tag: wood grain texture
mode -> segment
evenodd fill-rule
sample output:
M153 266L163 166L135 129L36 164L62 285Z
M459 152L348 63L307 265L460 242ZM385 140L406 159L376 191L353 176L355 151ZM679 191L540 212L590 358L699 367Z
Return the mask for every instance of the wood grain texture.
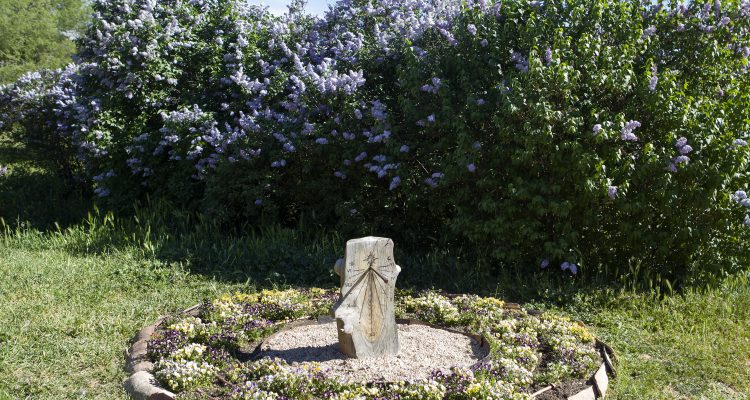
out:
M333 307L334 315L337 321L340 351L352 357L359 358L398 354L399 348L394 308L395 282L401 269L393 260L393 241L387 238L373 237L365 237L347 241L345 258L336 263L334 270L341 278L341 298Z

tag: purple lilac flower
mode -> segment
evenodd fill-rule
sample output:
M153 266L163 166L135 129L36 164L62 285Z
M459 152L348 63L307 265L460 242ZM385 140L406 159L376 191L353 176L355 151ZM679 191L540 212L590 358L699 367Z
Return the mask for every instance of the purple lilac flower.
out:
M548 259L545 259L541 261L540 266L542 269L546 269L549 265L550 263Z
M389 186L389 190L393 190L399 186L401 182L401 178L398 176L396 176L392 178L392 179Z
M476 165L473 163L471 163L467 165L467 168L470 173L474 173L476 170Z
M438 185L437 184L434 179L430 178L426 178L424 181L427 185L433 188L434 188Z
M328 139L324 138L318 138L317 140L316 138L316 143L323 145L328 144Z
M467 27L468 32L472 35L475 36L477 33L477 27L473 24L469 24Z
M593 127L593 131L594 135L598 135L601 131L602 129L602 125L600 124L595 124Z
M254 203L257 206L259 206L263 204L263 203L262 199L256 199Z
M608 195L612 200L616 199L618 192L618 187L616 186L609 186L608 189Z
M433 77L431 80L431 84L427 84L422 86L421 89L423 91L430 92L434 94L437 94L442 85L442 81L441 79L437 77Z
M480 45L483 47L487 47L489 43L487 39L483 39L480 41Z
M576 264L567 262L563 262L561 265L561 270L565 271L567 270L571 272L571 274L576 275L578 270L578 268Z
M651 70L651 77L649 83L649 89L652 93L656 91L656 87L658 82L657 67L658 66L654 65Z
M545 52L545 61L547 65L551 64L552 62L552 52L551 48L548 47Z
M340 171L335 171L334 174L334 176L343 180L344 179L346 179L346 175Z
M652 26L650 26L644 30L642 35L642 39L645 39L653 35L656 31L656 27Z
M438 28L438 32L453 46L454 46L458 45L458 41L455 38L452 33L444 28Z
M407 145L402 145L399 150L402 153L408 153L410 149L411 148Z
M365 152L363 152L361 153L355 157L354 161L357 162L359 162L363 160L367 157L367 153Z
M432 114L427 117L427 121L430 123L434 123L436 119L435 114Z
M440 179L444 178L444 174L441 172L435 172L430 176L434 179Z
M377 100L373 102L373 106L371 110L371 112L373 116L376 120L381 121L385 119L386 117L386 106L381 102Z
M359 120L361 120L363 118L363 114L362 113L359 109L355 109L354 112L355 118Z
M745 191L741 190L737 190L732 196L733 200L736 202L740 205L744 207L750 208L750 199Z
M515 68L519 70L519 71L523 73L527 73L529 68L528 61L521 53L515 51L511 53L511 61L515 63Z
M8 167L6 166L0 166L0 176L2 176L6 175L8 171Z
M631 132L641 126L640 122L633 120L631 120L622 128L621 133L621 139L625 141L639 141L638 137Z
M744 224L749 228L750 228L750 215L746 215L744 220Z
M718 26L728 26L731 21L732 20L728 17L726 16L722 18L718 24Z
M482 146L481 142L477 141L472 144L472 148L476 149L480 149Z
M741 139L735 139L733 143L734 145L739 147L743 146L747 146L748 144L749 143L745 140Z
M487 103L486 102L484 99L480 98L478 100L477 98L476 104L479 106L481 106Z
M681 155L674 158L668 166L668 170L675 172L679 164L687 164L691 159L686 155L693 151L693 148L687 144L687 138L681 137L676 140L675 146L678 151Z

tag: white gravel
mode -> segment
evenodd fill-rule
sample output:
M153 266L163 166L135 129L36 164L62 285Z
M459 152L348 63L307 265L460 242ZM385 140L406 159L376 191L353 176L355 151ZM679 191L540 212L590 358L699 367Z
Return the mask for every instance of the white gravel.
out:
M446 371L453 366L469 367L486 355L477 341L465 335L421 325L398 325L400 351L398 355L384 357L360 359L349 358L338 350L338 340L335 322L303 326L280 332L263 343L259 357L279 357L294 365L300 363L317 362L332 375L348 382L358 382L416 380L429 377L432 370Z

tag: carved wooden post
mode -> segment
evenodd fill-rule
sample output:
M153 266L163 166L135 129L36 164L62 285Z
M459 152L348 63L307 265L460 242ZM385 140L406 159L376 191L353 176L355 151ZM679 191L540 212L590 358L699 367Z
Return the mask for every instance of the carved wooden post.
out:
M347 241L345 259L337 261L334 270L341 278L341 299L332 307L337 323L340 350L351 357L360 358L397 354L399 348L394 308L394 298L395 282L401 269L393 260L393 241L387 238L373 237L366 237Z

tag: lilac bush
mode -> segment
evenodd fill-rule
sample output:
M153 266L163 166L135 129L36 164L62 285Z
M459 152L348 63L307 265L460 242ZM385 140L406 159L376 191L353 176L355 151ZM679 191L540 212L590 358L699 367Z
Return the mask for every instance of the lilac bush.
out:
M750 1L736 0L705 4L649 5L635 0L543 2L526 1L340 0L321 18L303 14L303 3L294 1L282 17L235 0L95 0L93 22L79 42L75 63L62 70L33 72L0 89L0 127L47 154L71 180L87 183L93 194L118 207L148 196L162 197L228 223L293 224L304 221L354 234L377 231L418 244L427 236L474 243L504 265L539 266L540 260L570 266L564 270L580 275L606 264L626 272L634 262L673 280L698 269L728 270L748 263L746 209L730 198L735 191L748 187L748 161Z

